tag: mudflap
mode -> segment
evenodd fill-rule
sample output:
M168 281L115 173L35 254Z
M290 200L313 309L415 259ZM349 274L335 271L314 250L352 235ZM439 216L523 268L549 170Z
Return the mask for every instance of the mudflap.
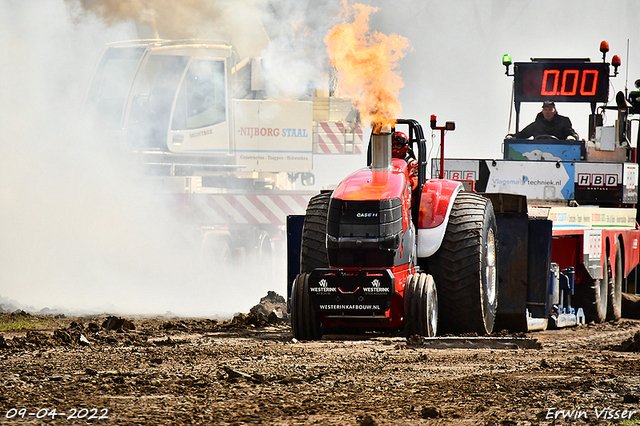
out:
M319 313L325 318L356 319L386 319L385 312L390 309L392 297L395 291L395 277L390 269L367 269L352 271L340 269L319 268L312 271L309 277L309 291L312 302Z
M304 223L305 215L288 215L286 219L287 247L287 304L291 299L293 284L297 276L300 272L301 248L303 227Z
M527 331L546 328L549 315L549 295L552 225L552 221L532 219L528 217L526 196L513 194L482 194L492 201L497 222L498 260L500 267L498 273L499 293L498 308L494 330Z

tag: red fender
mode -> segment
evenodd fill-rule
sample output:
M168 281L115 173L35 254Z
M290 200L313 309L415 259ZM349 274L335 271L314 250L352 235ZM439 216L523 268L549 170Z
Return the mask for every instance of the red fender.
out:
M434 179L425 181L422 192L420 202L418 222L418 257L428 257L434 254L440 246L444 237L449 216L454 201L458 193L463 189L463 185L458 181Z

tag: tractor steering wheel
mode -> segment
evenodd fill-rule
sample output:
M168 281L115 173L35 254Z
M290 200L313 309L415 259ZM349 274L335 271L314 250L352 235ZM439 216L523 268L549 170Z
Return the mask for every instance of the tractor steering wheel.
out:
M535 140L542 139L555 140L559 140L556 136L547 134L542 134L544 135L538 135L534 137Z

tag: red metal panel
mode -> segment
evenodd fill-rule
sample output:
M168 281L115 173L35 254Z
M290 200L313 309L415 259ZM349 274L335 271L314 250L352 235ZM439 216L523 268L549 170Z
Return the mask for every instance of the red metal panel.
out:
M582 235L573 235L575 236L557 237L552 238L552 251L551 262L559 264L560 269L571 267L577 268L582 262Z
M618 244L622 239L622 250L624 262L623 265L625 278L639 263L640 249L639 250L640 230L603 230L603 265L606 253L606 245L604 241L608 241L610 248L608 254L610 258L610 264L615 266L616 258L616 249ZM612 266L612 274L615 274L615 268Z

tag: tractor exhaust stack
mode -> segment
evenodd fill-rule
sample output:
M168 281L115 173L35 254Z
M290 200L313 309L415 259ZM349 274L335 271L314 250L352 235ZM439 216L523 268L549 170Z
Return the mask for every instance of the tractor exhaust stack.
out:
M372 170L392 170L392 148L391 125L383 125L379 123L373 126L372 143Z

